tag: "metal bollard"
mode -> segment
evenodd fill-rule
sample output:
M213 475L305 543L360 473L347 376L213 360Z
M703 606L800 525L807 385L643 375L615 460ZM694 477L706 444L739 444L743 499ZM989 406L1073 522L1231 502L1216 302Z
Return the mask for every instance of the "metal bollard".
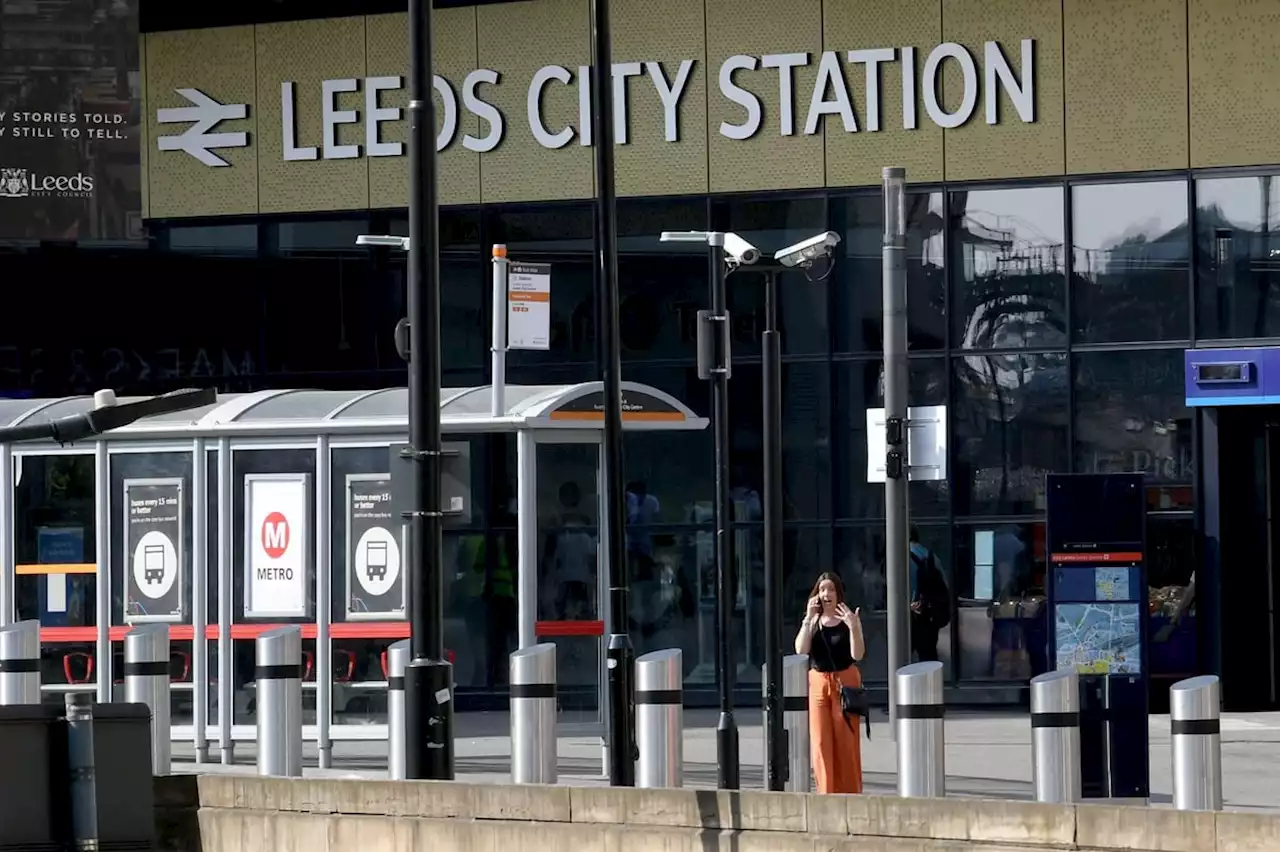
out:
M406 666L410 658L410 639L396 642L389 646L387 653L388 701L388 772L390 780L405 780L407 776L406 753L406 732L405 689L404 679Z
M636 786L642 788L681 787L683 776L683 680L682 650L668 649L641 655L635 662L636 737L639 753L636 771Z
M1173 807L1179 810L1217 811L1223 809L1220 721L1220 682L1217 676L1208 675L1187 679L1174 684L1170 689Z
M40 651L40 622L33 620L28 620L0 627L0 706L41 704Z
M93 693L75 692L66 694L67 741L70 776L70 822L75 849L82 850L96 849L98 844L97 801L95 765L94 722L94 697Z
M255 648L256 708L258 763L258 774L264 776L298 777L302 776L302 701L301 678L301 631L299 626L286 626L265 632L256 639Z
M810 792L812 779L808 718L808 683L809 655L792 655L784 656L782 669L783 705L783 723L788 749L787 775L784 788L788 792ZM762 665L762 697L767 698L767 679ZM767 730L767 711L764 722ZM766 775L769 769L765 766Z
M549 643L543 643L511 653L510 658L510 698L512 765L512 779L514 783L556 784L558 772L558 749L556 703L556 645Z
M1080 700L1078 675L1071 669L1041 674L1030 681L1031 703L1032 757L1035 798L1037 802L1067 804L1082 800L1082 785L1080 735Z
M169 626L165 624L149 624L133 627L126 635L124 641L125 662L124 671L126 702L146 705L151 712L152 771L155 776L169 775L172 769L170 745L170 642Z
M928 798L945 796L945 752L943 686L943 663L929 660L899 668L896 674L897 705L896 709L897 735L898 795L902 797Z

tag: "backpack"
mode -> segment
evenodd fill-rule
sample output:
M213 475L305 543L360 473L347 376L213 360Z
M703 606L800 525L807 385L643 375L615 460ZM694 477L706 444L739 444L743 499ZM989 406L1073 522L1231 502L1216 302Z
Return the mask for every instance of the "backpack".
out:
M913 551L910 556L917 567L917 592L922 603L922 615L929 619L932 625L941 628L949 625L951 613L951 600L945 578L932 551L929 551L927 560L922 559Z

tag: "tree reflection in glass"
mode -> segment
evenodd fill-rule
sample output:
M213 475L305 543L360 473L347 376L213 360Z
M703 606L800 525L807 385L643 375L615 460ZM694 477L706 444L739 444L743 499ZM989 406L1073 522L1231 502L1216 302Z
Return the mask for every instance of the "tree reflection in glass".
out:
M1064 257L1065 247L1064 199L1062 187L1025 188L953 192L950 197L950 214L954 319L953 334L958 348L983 350L1065 346L1066 336Z

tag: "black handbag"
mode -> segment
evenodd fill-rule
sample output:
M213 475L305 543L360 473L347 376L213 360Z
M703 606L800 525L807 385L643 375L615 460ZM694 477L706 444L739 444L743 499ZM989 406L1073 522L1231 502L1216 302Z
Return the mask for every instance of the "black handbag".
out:
M850 729L857 733L849 716L859 716L863 719L868 739L871 737L870 713L869 700L865 688L861 686L855 687L842 685L840 694L842 714ZM834 660L831 655L830 649L821 635L822 626L819 620L818 635L813 638L821 644L826 654L828 661L834 670ZM853 667L858 667L855 660Z

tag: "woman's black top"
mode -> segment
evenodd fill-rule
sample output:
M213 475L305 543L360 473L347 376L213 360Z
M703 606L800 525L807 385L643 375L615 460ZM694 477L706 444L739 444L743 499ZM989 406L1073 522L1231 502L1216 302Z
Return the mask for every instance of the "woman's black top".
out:
M812 640L810 658L811 668L821 672L838 672L843 671L854 665L849 628L842 623L832 627L820 627ZM818 643L822 644L822 648L816 647Z

